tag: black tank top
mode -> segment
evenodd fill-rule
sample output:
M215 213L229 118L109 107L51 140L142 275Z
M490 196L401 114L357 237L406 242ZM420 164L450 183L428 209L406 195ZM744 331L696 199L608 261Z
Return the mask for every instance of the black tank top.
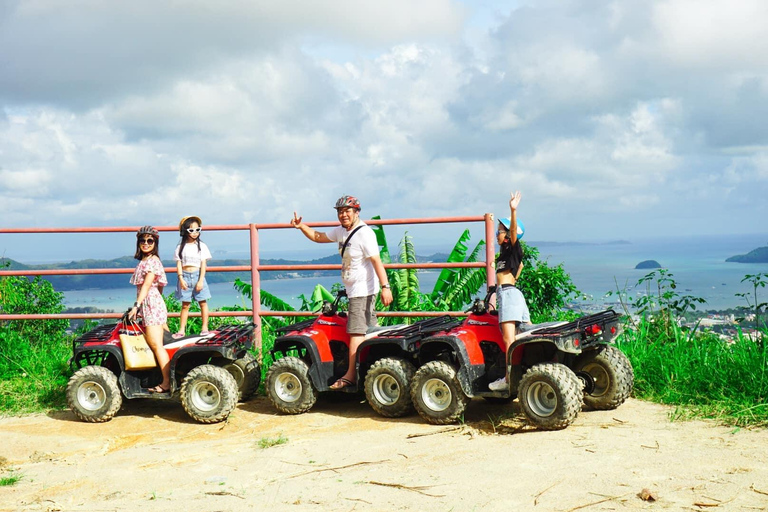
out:
M506 242L501 245L500 253L496 260L496 272L498 273L503 271L510 270L513 276L516 276L523 259L523 251L520 243L511 244L510 242Z

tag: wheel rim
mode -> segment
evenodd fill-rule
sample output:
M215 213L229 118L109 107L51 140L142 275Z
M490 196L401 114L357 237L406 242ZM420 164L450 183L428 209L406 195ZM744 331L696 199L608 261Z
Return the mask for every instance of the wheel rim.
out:
M378 402L386 406L393 405L398 401L401 395L401 389L396 379L390 375L385 374L375 377L373 384L373 395Z
M243 369L239 365L235 364L230 364L224 367L234 378L239 389L245 379L245 374Z
M298 401L302 393L303 387L300 380L292 373L285 372L277 376L275 381L274 390L278 398L284 402L291 403Z
M432 378L426 381L422 387L421 392L422 401L426 407L433 411L438 412L444 411L450 406L452 399L452 393L449 386L441 379Z
M221 393L217 386L207 381L195 382L191 390L191 396L192 402L195 408L200 411L209 412L215 410L221 401Z
M594 383L594 388L589 394L597 397L605 395L608 391L610 384L610 376L604 367L598 364L589 364L582 369L590 374Z
M534 382L528 389L526 393L527 402L531 410L537 415L541 417L547 417L553 414L558 404L557 396L554 388L545 382Z
M77 396L78 403L85 409L91 411L96 411L105 405L107 398L107 393L104 387L99 383L92 381L84 382L78 389Z

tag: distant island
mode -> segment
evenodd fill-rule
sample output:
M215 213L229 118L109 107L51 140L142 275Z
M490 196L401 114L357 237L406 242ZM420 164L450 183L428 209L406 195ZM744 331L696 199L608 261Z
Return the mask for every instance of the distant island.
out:
M624 240L611 240L613 241L599 242L591 242L569 241L564 242L554 241L532 241L528 243L537 247L548 247L571 246L594 246L617 245L631 245L631 242Z
M116 289L129 287L130 274L87 274L85 275L48 275L44 278L51 283L57 291L97 289ZM43 270L97 269L115 269L134 268L138 262L131 256L124 256L110 260L88 259L64 263L29 265L7 258L0 258L0 268L7 266L7 270L22 270L26 271ZM269 271L261 272L261 280L287 279L301 277L339 276L339 270L287 270L285 271ZM261 265L314 265L341 264L341 259L338 253L326 257L310 260L260 259ZM237 279L250 282L251 278L250 271L240 272L211 272L206 274L207 283L220 283L233 282ZM222 259L214 258L208 262L208 267L229 267L250 265L250 259ZM417 256L418 262L446 262L449 254L437 253L426 257ZM167 272L168 286L172 289L176 287L177 277L176 272ZM175 260L162 260L165 267L176 267Z
M653 269L662 268L661 264L659 263L655 260L644 260L636 265L634 269Z
M744 255L738 255L730 257L725 260L726 262L749 263L768 263L768 246L755 249Z

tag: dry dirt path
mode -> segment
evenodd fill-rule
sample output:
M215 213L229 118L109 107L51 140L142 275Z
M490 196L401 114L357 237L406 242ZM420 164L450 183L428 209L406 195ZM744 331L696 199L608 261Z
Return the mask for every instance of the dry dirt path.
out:
M0 510L89 511L221 511L230 510L325 511L490 511L660 510L768 510L768 431L736 430L703 421L670 423L669 408L632 399L613 412L582 411L574 425L560 432L542 432L523 426L515 403L499 407L476 399L469 405L465 425L451 427L431 426L414 416L394 420L379 418L361 401L329 401L326 394L311 412L297 416L278 415L264 397L240 405L225 424L212 425L193 424L176 402L129 401L113 420L104 424L85 424L68 412L0 419L0 462L3 476L23 475L17 484L0 488ZM282 438L288 438L284 444L262 449L258 441ZM637 495L648 488L658 499L647 503Z

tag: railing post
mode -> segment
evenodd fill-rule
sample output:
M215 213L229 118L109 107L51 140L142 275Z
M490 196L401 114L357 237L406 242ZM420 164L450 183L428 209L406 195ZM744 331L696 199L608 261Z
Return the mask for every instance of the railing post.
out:
M262 357L261 351L262 345L262 328L260 310L260 276L258 268L260 264L259 255L259 249L258 230L255 223L249 223L250 241L251 276L252 286L252 301L253 321L256 327L254 343L260 357Z
M486 262L487 286L490 287L496 284L495 271L494 267L495 245L494 222L494 218L492 213L486 213L484 216L486 244Z

